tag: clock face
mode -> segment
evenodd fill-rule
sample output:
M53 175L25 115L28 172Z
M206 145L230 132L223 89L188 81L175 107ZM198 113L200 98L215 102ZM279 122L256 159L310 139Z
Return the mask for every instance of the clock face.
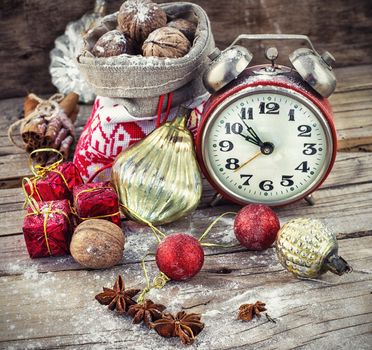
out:
M318 108L310 101L296 92L283 88L266 86L247 89L229 97L211 114L204 128L202 150L204 163L210 176L217 186L226 194L239 202L251 202L272 205L286 204L304 196L312 191L317 186L324 176L331 162L333 145L331 132L327 122Z

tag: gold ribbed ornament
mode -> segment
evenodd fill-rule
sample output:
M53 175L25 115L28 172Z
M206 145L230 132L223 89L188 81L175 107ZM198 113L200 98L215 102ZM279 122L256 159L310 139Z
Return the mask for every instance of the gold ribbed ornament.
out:
M182 109L174 120L166 123L154 131L141 141L124 151L116 158L112 170L112 182L115 187L122 205L121 209L126 216L135 221L142 223L149 222L154 225L169 223L187 215L195 209L200 201L202 190L202 181L198 164L195 155L192 135L186 127L186 122L189 114L188 110Z
M289 271L298 277L313 278L318 276L328 271L328 270L336 274L341 275L346 272L350 272L351 268L343 258L338 256L338 243L334 234L319 220L302 218L298 218L288 222L279 230L276 242L276 247L277 255L282 265Z

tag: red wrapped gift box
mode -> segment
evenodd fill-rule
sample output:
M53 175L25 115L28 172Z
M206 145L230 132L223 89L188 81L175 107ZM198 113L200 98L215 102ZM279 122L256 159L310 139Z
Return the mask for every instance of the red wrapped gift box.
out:
M118 198L116 192L111 186L109 182L98 182L96 183L90 183L81 185L74 187L73 192L74 205L76 213L80 220L84 220L90 218L100 218L109 220L121 227L121 223Z
M42 168L40 172L34 177L25 181L25 189L28 195L35 199L37 201L47 201L67 199L72 199L72 191L74 186L82 184L83 181L77 168L72 162L65 162L55 167Z
M27 214L24 220L23 231L26 244L30 257L33 258L53 256L59 256L69 254L69 247L72 234L72 226L70 205L68 200L60 200L56 201L40 202L30 205L27 210Z

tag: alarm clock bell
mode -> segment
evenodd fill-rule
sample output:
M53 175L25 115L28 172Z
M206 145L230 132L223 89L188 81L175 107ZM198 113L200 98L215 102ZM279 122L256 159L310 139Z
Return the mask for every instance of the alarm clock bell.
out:
M242 40L301 40L307 42L310 48L301 48L297 49L289 55L289 59L294 68L309 85L323 97L329 97L334 91L336 87L336 79L331 66L335 61L334 57L327 51L321 55L316 51L308 37L303 35L277 34L251 35L244 34L237 37L231 45L222 52L216 48L209 56L212 62L204 74L203 81L207 90L212 93L216 92L234 80L247 68L253 57L252 53L244 47L235 44ZM276 48L269 48L265 56L272 61L275 61L278 55Z

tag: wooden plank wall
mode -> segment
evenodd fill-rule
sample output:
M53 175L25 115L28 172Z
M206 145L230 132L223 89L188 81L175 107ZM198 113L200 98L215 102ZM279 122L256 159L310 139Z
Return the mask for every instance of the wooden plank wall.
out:
M239 33L296 33L309 35L318 49L331 51L337 59L337 67L372 63L372 0L328 0L236 0L222 1L204 0L192 0L207 10L210 17L217 44L222 48L229 44ZM63 33L66 25L70 21L79 19L83 14L93 8L94 0L0 0L0 20L1 36L0 45L0 74L2 81L0 85L0 98L22 96L31 91L41 94L55 91L48 72L49 60L49 51L53 48L55 38ZM108 11L112 12L118 9L123 0L110 0ZM288 47L282 47L281 59L286 62ZM250 48L256 53L261 44L257 43L254 45L250 44ZM256 62L260 62L262 55L256 54ZM170 2L166 0L158 0L158 2Z

